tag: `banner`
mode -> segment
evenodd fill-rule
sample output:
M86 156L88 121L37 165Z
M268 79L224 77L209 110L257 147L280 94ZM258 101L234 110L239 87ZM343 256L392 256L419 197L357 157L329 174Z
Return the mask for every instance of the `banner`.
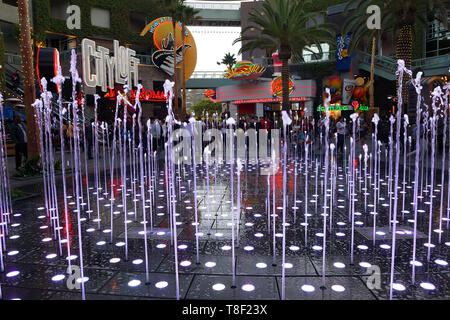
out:
M356 84L356 80L344 79L343 82L342 101L342 102L344 105L349 103L354 91Z
M338 35L336 38L337 47L336 52L336 69L340 71L346 71L350 70L351 64L351 57L348 52L348 48L352 37L351 33L348 33L344 38L342 35Z

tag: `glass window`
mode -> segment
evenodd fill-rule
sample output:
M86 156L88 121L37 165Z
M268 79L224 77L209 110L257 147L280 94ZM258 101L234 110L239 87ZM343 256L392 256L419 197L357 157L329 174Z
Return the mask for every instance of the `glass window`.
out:
M94 26L105 28L110 28L110 11L107 9L95 7L91 7L91 24Z
M16 0L3 0L1 1L5 4L11 5L16 7L18 6L17 2L19 1Z
M60 0L51 0L50 3L51 16L54 18L61 19L65 20L68 16L66 11L67 11L68 6L70 6L70 1Z

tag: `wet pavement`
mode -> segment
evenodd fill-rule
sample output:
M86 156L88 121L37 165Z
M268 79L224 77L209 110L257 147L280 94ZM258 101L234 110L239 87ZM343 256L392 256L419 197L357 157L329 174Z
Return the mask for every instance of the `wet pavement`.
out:
M197 166L197 199L194 199L192 167L186 166L177 174L176 194L179 288L180 299L280 299L282 284L282 192L283 172L281 167L275 177L275 259L273 255L272 176L270 176L270 217L267 212L267 176L261 175L257 164L248 164L240 175L241 207L233 211L239 218L236 253L236 287L232 288L230 165L211 166L208 191L205 166ZM285 273L286 299L380 300L389 299L392 233L388 225L390 204L383 162L380 183L381 188L376 217L377 231L375 245L373 239L373 193L369 177L366 206L364 192L364 173L356 184L354 248L354 260L351 262L351 217L349 210L348 186L341 159L338 163L336 183L327 193L334 193L332 206L328 203L327 213L332 213L331 232L329 214L327 221L325 272L325 288L322 288L323 212L324 191L322 186L323 166L320 170L316 189L315 162L308 164L307 235L305 239L305 170L303 161L299 160L295 177L295 160L290 153L287 171L286 254ZM135 202L131 178L127 182L127 209L121 208L120 180L115 181L114 192L116 199L113 209L113 240L111 244L111 211L109 195L101 195L97 211L96 195L92 187L94 175L90 176L91 219L86 211L86 205L80 216L87 220L81 222L86 299L176 299L175 262L167 203L164 160L160 161L155 180L154 203L147 201L147 216L152 209L152 227L147 217L149 282L146 284L145 253L139 183L135 184L137 197ZM76 206L72 192L72 179L67 177L70 219L68 227L74 275L68 273L67 247L63 242L61 256L54 230L50 227L44 206L42 182L22 187L23 191L38 195L23 201L16 201L6 242L7 250L4 254L5 272L0 274L2 299L80 299L79 252ZM417 260L421 264L415 268L415 285L412 284L413 220L412 196L414 183L407 181L405 199L405 212L401 212L403 194L399 191L397 236L394 275L394 282L399 285L394 292L394 299L450 299L450 249L449 220L443 221L442 240L438 242L440 191L440 174L437 170L432 220L432 244L430 260L427 262L429 217L429 190L425 189L420 203L417 224ZM196 263L196 241L194 200L198 202L198 240L199 264ZM59 208L63 213L62 186L58 184ZM447 217L447 185L445 183L443 211ZM66 227L61 214L61 238L65 238ZM237 189L235 174L233 202L236 207ZM128 260L125 256L125 242L128 246ZM127 235L123 232L126 219ZM101 220L98 227L97 213Z

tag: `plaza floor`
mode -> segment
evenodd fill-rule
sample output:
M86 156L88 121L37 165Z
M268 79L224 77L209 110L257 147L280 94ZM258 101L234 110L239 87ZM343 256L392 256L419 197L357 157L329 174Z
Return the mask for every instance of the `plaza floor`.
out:
M232 289L230 165L210 166L209 189L204 166L197 166L197 200L194 197L191 166L182 167L176 186L176 199L179 283L180 299L280 299L282 284L282 193L283 171L281 167L275 176L275 217L273 216L272 179L270 175L270 216L267 215L267 176L260 174L258 164L249 164L240 175L241 207L233 212L239 217L235 265L236 287ZM356 300L383 300L389 298L392 234L388 225L390 201L387 191L387 181L383 164L381 169L380 198L377 204L377 236L373 244L373 193L368 179L368 195L364 195L364 177L356 183L354 249L354 260L351 264L351 217L348 206L350 202L342 160L338 161L336 184L333 190L333 203L328 205L327 214L332 213L332 222L327 216L325 272L325 288L322 288L323 252L323 201L325 192L321 183L323 172L321 167L316 187L316 167L314 162L308 164L308 183L306 200L304 163L299 159L296 178L294 157L290 154L288 160L287 175L286 250L285 277L286 299L299 300L313 299ZM167 205L164 162L160 160L156 178L155 202L151 204L153 229L147 222L148 242L149 283L146 283L144 242L140 194L134 202L131 180L127 180L127 214L126 219L121 206L121 181L115 181L114 193L116 198L111 228L109 194L100 196L98 211L95 191L90 189L91 219L83 209L82 242L86 299L175 299L175 261ZM1 289L4 299L81 299L81 293L67 271L68 262L66 244L62 244L62 255L44 210L39 210L44 204L42 182L24 186L20 190L38 195L26 200L14 203L5 256L5 272L0 274ZM419 208L417 223L417 261L421 262L415 269L415 286L411 282L413 242L412 181L406 181L405 211L401 212L403 194L399 192L397 239L393 281L405 287L394 291L394 299L450 299L450 249L449 220L444 221L441 242L437 241L439 233L433 231L438 227L440 198L440 173L434 191L431 259L427 261L428 248L429 190L425 187ZM76 206L72 192L72 180L68 177L69 195L71 263L79 266L79 255ZM198 204L199 265L195 262L197 253L194 208L195 200ZM63 208L62 189L59 184L59 207ZM234 202L236 207L237 183L234 175ZM65 238L65 225L61 219L61 238ZM446 217L447 199L445 195L443 209ZM125 241L128 246L128 260L125 256ZM429 291L426 284L432 284L435 288ZM124 232L125 219L127 228L127 239ZM274 262L273 239L276 243ZM305 217L305 199L308 203ZM306 217L308 229L305 238ZM378 269L379 278L373 276ZM272 229L275 218L275 235ZM82 202L87 201L85 193Z

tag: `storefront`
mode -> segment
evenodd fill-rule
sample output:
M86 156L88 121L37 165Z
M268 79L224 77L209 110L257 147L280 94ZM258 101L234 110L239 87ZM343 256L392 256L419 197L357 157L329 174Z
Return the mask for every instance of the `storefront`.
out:
M251 115L261 117L271 116L274 113L280 113L281 109L282 98L279 96L279 92L273 92L273 81L265 80L262 79L257 81L240 84L225 86L217 88L217 101L221 103L226 103L230 105L230 115ZM316 84L314 80L291 80L290 106L295 118L297 114L303 113L307 116L312 115L313 111L313 102L316 95Z

